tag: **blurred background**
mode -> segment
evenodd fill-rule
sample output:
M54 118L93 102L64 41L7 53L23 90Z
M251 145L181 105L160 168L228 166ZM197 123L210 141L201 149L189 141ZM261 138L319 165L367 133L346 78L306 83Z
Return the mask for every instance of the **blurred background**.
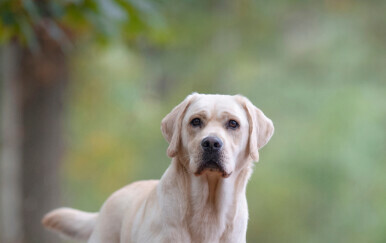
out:
M386 16L386 1L330 0L319 1L185 0L61 0L0 0L1 100L0 243L42 243L63 242L40 226L41 215L53 208L67 206L87 211L97 211L109 195L119 188L135 180L160 178L171 161L166 155L167 144L160 133L160 120L190 92L244 94L275 123L275 133L271 141L261 152L247 191L250 217L246 242L279 243L283 242L340 243L386 242Z

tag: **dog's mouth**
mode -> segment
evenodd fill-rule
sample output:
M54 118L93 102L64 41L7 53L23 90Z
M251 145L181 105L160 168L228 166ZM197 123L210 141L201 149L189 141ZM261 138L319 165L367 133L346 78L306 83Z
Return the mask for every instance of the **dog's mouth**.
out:
M209 160L207 161L203 161L198 169L195 173L196 176L199 176L206 173L218 173L224 178L228 178L231 174L232 173L227 173L224 169L222 163L219 161L213 160Z

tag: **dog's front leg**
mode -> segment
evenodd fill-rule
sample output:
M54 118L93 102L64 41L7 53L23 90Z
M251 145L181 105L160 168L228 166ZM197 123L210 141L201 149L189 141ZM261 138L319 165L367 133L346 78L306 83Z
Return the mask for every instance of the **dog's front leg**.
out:
M225 232L222 236L219 242L224 243L246 243L246 223L244 223L244 225L240 225L233 227Z
M239 212L235 215L235 219L229 226L228 224L227 229L222 236L220 240L221 243L246 243L246 236L248 220L248 211L247 204L245 196L243 199L241 199L238 205L239 209L235 211Z

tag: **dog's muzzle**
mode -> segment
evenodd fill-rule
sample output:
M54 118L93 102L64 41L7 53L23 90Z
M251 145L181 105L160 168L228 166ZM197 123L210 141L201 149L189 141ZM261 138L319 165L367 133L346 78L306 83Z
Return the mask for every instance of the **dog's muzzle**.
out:
M222 152L223 143L220 138L219 138L215 136L208 136L201 141L202 153L202 161L196 173L194 173L198 176L201 175L204 171L221 173L222 177L226 178L230 176L224 169L223 163L222 160L223 159Z

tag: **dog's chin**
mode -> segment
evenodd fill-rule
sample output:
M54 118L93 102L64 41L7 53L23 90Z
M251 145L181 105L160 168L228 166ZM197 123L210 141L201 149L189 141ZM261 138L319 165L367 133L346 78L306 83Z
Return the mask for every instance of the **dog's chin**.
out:
M220 163L219 163L212 161L207 161L209 162L205 162L201 163L201 164L194 174L197 176L208 175L215 175L220 176L223 178L227 178L233 173L231 172L227 172Z

